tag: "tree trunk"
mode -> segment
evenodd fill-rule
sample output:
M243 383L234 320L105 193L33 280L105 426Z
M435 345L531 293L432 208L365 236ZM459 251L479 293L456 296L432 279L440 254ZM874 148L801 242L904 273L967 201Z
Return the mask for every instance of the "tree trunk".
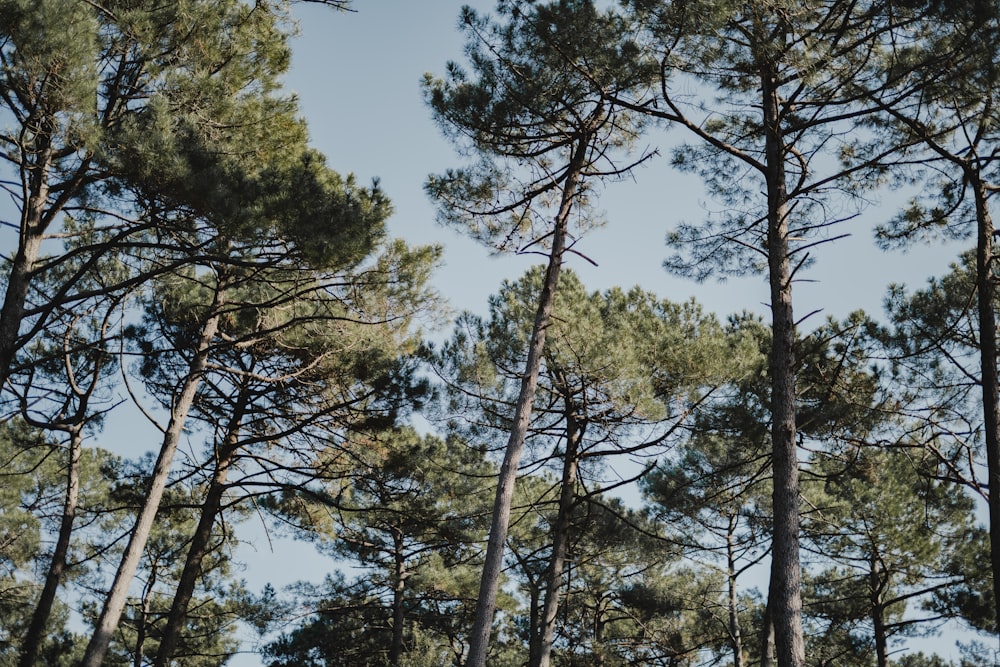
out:
M394 580L392 610L393 611L392 634L389 657L389 667L399 667L404 650L404 630L405 616L404 597L407 574L402 531L393 529L394 553Z
M870 560L869 589L874 638L876 651L877 667L888 667L888 658L887 631L885 621L885 607L883 603L883 591L885 583L882 578L878 558L873 555Z
M80 461L83 437L82 424L78 424L71 429L69 435L69 459L67 473L67 486L59 532L39 601L33 613L31 621L22 645L19 667L34 667L44 636L45 631L62 577L66 567L67 558L78 502L80 478Z
M146 499L134 526L111 588L106 599L80 667L101 667L127 601L128 589L136 573L143 550L147 541L168 480L173 459L179 444L185 422L206 368L211 344L218 330L221 308L225 302L223 279L219 276L211 310L203 325L200 337L181 390L173 407L146 495Z
M44 211L47 195L47 187L44 181L37 184L31 183L33 191L21 216L20 231L17 251L11 263L0 318L0 387L6 386L19 344L20 327L24 317L25 304L37 261L45 228L47 223Z
M158 568L155 563L151 570L149 578L143 590L140 607L136 620L136 638L132 653L132 667L143 667L145 645L152 605L151 600L157 579Z
M775 631L776 653L779 667L803 667L805 660L801 613L799 542L799 476L796 446L795 325L793 317L791 271L788 240L788 210L784 139L781 126L777 68L769 62L761 70L768 207L767 249L773 333L770 364L771 382L772 426L773 504L772 589L769 594Z
M540 644L541 640L540 615L541 611L540 598L541 595L540 586L536 581L529 584L529 620L528 635L529 647L528 665L537 665L540 658L541 648Z
M535 396L543 350L564 254L569 216L581 176L589 143L589 137L581 137L574 151L563 190L559 209L555 219L547 267L541 290L512 427L500 471L485 559L470 642L466 667L485 667L498 588L503 565L504 549L509 526L514 486Z
M775 661L775 633L772 612L771 592L774 588L773 581L773 567L769 581L768 594L765 604L760 639L760 667L774 667Z
M166 667L174 656L184 625L189 605L198 581L202 574L202 563L211 550L212 529L222 507L222 498L227 486L228 473L239 447L239 431L250 399L247 392L241 390L228 424L224 441L218 452L211 482L201 509L200 518L191 542L163 632L153 667Z
M995 613L1000 634L1000 441L997 434L1000 429L1000 398L998 386L997 355L997 339L995 307L995 286L993 241L994 229L989 209L987 188L978 169L968 167L965 172L972 185L976 204L977 224L976 278L977 284L982 396L988 479L988 501L990 522L991 562Z
M538 662L529 667L549 667L558 611L559 594L569 538L569 533L572 511L574 506L578 464L579 443L582 436L582 431L574 413L575 407L569 399L568 388L562 386L566 403L566 446L564 457L559 502L556 521L553 531L553 544L549 565L547 569L548 579L545 591L545 595Z
M736 562L734 536L737 521L737 517L731 515L727 533L727 569L730 641L733 652L733 667L746 667L742 643L741 630L739 622L736 571Z

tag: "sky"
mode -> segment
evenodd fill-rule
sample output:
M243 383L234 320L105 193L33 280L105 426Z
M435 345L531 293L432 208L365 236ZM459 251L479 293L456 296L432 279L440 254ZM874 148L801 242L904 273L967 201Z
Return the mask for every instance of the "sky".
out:
M436 126L421 96L420 81L425 73L441 76L448 60L463 62L464 38L457 29L459 10L464 3L488 12L493 10L493 0L413 2L406 0L357 0L351 14L305 3L294 5L302 34L294 41L292 69L285 82L298 96L316 148L325 153L331 166L343 173L353 172L363 184L377 176L397 211L390 220L390 232L413 243L437 243L445 246L444 264L437 273L436 285L454 308L481 312L504 278L516 278L538 257L494 256L456 230L435 224L435 209L422 190L427 176L464 163ZM637 284L675 302L693 298L721 316L745 310L766 311L767 286L763 276L700 284L668 275L661 265L668 252L665 242L666 231L682 220L696 222L713 206L697 178L671 169L667 151L637 171L633 179L607 185L598 202L607 220L606 226L586 235L577 247L598 266L572 256L567 262L593 290ZM945 271L958 250L920 247L905 253L883 253L871 245L872 224L887 220L897 208L874 202L863 217L850 223L849 238L816 248L817 265L796 288L796 310L802 314L818 310L839 318L858 308L879 314L886 286L893 281L919 287L927 277ZM666 134L668 143L685 139L679 129Z
M355 12L344 13L302 2L293 7L301 32L293 43L292 68L285 81L288 89L296 93L310 129L311 143L327 156L329 165L342 173L354 173L362 185L377 177L396 209L389 222L390 233L414 244L443 244L444 260L433 282L454 311L469 310L485 315L488 298L506 278L515 279L538 257L494 256L478 244L435 222L435 208L422 191L427 175L462 165L462 159L440 132L421 96L420 83L426 72L441 76L449 59L462 62L464 38L456 27L463 3L488 12L494 7L491 0L464 3L456 0L355 0ZM570 256L569 263L591 290L638 285L674 302L694 298L720 317L745 310L767 314L767 282L760 276L700 284L668 275L661 265L668 252L664 238L669 229L682 220L697 221L712 204L696 178L675 172L665 154L639 170L634 179L608 185L597 206L604 211L608 225L587 235L577 247L598 265ZM871 244L871 226L892 216L897 205L876 201L859 220L852 221L848 238L817 248L817 264L795 288L797 313L822 312L802 324L807 330L829 315L840 319L859 307L877 316L889 282L898 282L919 288L929 276L944 273L959 249L918 247L906 253L882 253ZM240 551L250 585L264 577L277 586L301 579L318 581L335 565L306 544L276 539L269 541L258 528L258 537ZM236 667L253 667L262 663L253 655L242 655L230 663ZM953 642L940 637L923 650L947 651ZM680 141L684 136L675 132L667 140Z

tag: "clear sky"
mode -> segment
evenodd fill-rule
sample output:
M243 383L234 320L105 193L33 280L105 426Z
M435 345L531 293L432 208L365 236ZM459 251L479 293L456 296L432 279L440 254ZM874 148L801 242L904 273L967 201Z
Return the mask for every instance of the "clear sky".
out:
M411 0L356 0L354 13L337 13L328 8L301 3L294 6L302 31L294 44L293 67L286 84L299 95L315 147L325 153L335 170L355 173L363 184L378 176L397 210L390 222L391 232L412 242L445 244L445 265L437 274L436 285L456 309L484 310L487 296L496 291L502 279L518 277L533 260L523 257L489 257L485 249L434 222L434 208L421 189L428 175L463 163L435 125L418 85L425 71L440 76L448 59L462 62L464 38L456 27L462 4L491 12L494 0L415 2ZM660 158L638 170L634 180L609 184L597 205L607 213L608 225L587 235L577 247L599 265L595 267L575 256L568 262L593 289L637 284L675 302L693 297L720 316L747 309L763 312L768 294L763 277L699 284L669 276L661 266L668 253L664 240L667 230L681 220L698 221L711 204L696 177L681 174L669 166L669 149ZM956 256L956 249L918 248L906 253L883 254L871 244L871 225L889 218L896 207L876 204L837 233L849 232L852 237L816 249L817 265L796 288L796 311L803 314L817 309L840 318L858 307L878 314L887 283L895 281L920 286L927 276L942 273ZM686 139L681 129L666 135L671 142Z

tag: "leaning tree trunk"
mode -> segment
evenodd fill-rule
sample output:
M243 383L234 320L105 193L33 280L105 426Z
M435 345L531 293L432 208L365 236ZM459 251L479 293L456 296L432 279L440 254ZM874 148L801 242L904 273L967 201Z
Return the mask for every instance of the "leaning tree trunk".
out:
M557 516L553 531L553 543L549 566L547 570L548 580L546 584L539 649L538 662L528 667L549 667L550 663L558 609L560 588L569 539L569 531L572 512L575 502L575 490L577 478L579 442L582 436L582 430L574 412L575 406L568 399L568 389L563 394L567 396L566 423L566 443Z
M989 210L987 187L978 169L968 167L965 172L973 187L976 207L977 219L976 281L978 300L978 319L980 346L981 382L988 481L988 499L990 526L991 560L995 615L1000 633L1000 442L998 434L1000 427L1000 389L998 385L997 356L997 339L995 307L995 285L993 240L994 228Z
M219 277L211 309L203 325L197 346L181 390L172 408L170 420L166 429L143 506L137 519L109 592L82 661L79 667L101 667L127 601L128 589L136 572L169 478L172 462L180 441L184 426L207 365L210 347L218 331L221 309L225 302L223 279Z
M59 531L42 591L23 642L19 663L19 667L34 667L39 653L44 634L65 568L78 502L80 478L80 465L83 437L83 423L75 425L69 432L69 458L67 470L67 485Z
M767 246L772 319L772 345L770 359L772 416L773 518L772 574L769 598L775 633L776 653L779 667L803 667L805 659L801 614L802 609L801 596L799 546L799 476L796 446L795 335L792 302L792 280L789 247L787 186L784 159L784 139L781 126L777 68L772 64L765 64L761 71L765 141L767 201Z
M51 148L45 147L40 152L39 162L28 169L27 184L28 195L21 213L18 247L10 266L3 303L0 309L0 388L6 385L19 344L19 334L25 311L25 305L39 255L44 234L51 217L45 210L49 192L47 176L51 159Z
M470 642L466 667L485 667L509 524L515 482L536 392L541 361L565 249L569 217L581 178L589 144L589 137L583 136L578 140L569 167L553 229L547 267L540 295L512 426L500 471L485 559Z
M222 510L222 498L227 487L228 474L239 448L239 431L250 400L248 392L242 390L238 397L226 429L226 436L218 452L211 482L202 505L200 518L187 553L185 564L178 583L163 632L153 667L164 667L169 664L177 648L187 614L198 580L202 575L202 564L211 551L212 530L216 520Z

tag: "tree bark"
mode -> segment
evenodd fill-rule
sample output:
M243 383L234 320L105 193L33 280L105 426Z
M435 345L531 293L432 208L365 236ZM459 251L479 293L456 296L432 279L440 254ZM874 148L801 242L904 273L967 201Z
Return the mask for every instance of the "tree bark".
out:
M28 198L24 209L21 214L18 248L11 263L2 308L0 312L0 387L6 386L19 344L20 327L24 318L25 306L45 230L49 219L45 212L48 194L47 172L49 159L45 158L40 164L28 169Z
M198 343L181 390L171 410L171 415L154 468L146 498L138 516L116 574L82 661L79 667L101 667L127 601L128 589L135 574L167 484L173 459L180 441L184 425L207 366L210 348L218 330L221 309L225 301L225 289L221 275L217 283L212 306L202 328Z
M569 398L569 389L563 385L562 389L567 402L565 414L566 424L566 442L556 522L553 531L553 546L547 571L548 577L545 592L538 662L530 667L549 667L550 663L559 603L559 595L569 539L569 531L572 512L575 502L575 491L577 476L579 443L582 436L582 430L575 414L575 406Z
M979 336L980 340L981 383L988 479L988 500L990 524L991 563L995 613L1000 634L1000 435L1000 389L998 385L997 354L997 337L995 307L995 276L993 266L995 260L993 246L994 228L989 208L987 187L978 169L969 167L965 171L971 183L975 199L977 224L976 276Z
M389 657L389 667L399 667L404 650L404 633L405 615L404 598L407 574L402 531L394 528L393 532L394 548L394 580L392 609L393 613L392 634Z
M199 521L191 542L154 661L152 667L166 667L174 656L184 625L188 609L198 581L202 574L202 564L211 550L212 529L222 509L222 498L227 487L228 473L239 449L239 431L250 400L247 392L242 391L238 397L228 424L224 441L218 451L212 479L203 504Z
M801 596L799 544L799 476L796 446L795 325L793 317L791 264L789 254L788 211L784 140L781 124L777 69L773 63L766 63L761 67L768 209L767 248L772 319L772 343L770 365L771 383L773 494L773 533L771 590L769 595L775 631L776 654L779 667L803 667L805 659L801 614Z
M485 559L470 642L466 667L485 667L491 629L503 563L504 549L509 526L514 486L535 396L547 329L551 315L565 248L569 217L581 178L589 143L589 136L579 137L570 163L551 237L552 242L529 345L528 353L512 426L500 471Z
M59 585L66 567L68 553L78 502L80 478L80 464L83 436L82 429L84 424L79 424L70 430L69 443L69 464L67 470L67 486L59 532L47 573L44 586L22 645L19 667L34 667L38 656Z
M540 616L541 612L540 595L541 597L540 583L533 581L529 585L529 610L528 614L529 620L528 634L529 642L529 647L528 665L538 665L541 648L540 644L541 640Z
M775 633L772 612L771 594L770 591L774 589L773 582L773 567L769 582L768 595L765 604L763 619L760 637L760 667L774 667L775 661Z
M869 592L875 644L876 651L877 667L888 667L888 656L887 631L885 621L885 606L883 602L883 592L885 585L880 570L878 558L873 555L870 560L869 585Z

